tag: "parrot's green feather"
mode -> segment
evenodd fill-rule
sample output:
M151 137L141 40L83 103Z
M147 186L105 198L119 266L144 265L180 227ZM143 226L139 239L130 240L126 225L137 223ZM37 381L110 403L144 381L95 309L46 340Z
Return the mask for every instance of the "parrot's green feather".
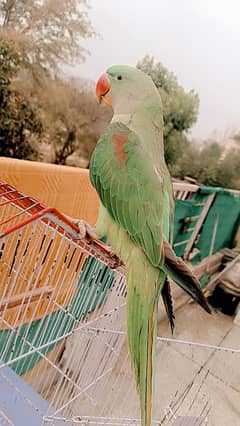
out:
M157 314L158 300L161 292L172 330L174 325L174 317L169 282L165 280L168 274L209 313L209 309L197 280L181 259L177 258L170 245L172 241L174 202L171 179L164 160L163 147L163 125L161 100L158 92L150 78L136 69L126 66L113 66L107 72L111 85L110 95L112 96L114 111L112 122L99 140L90 162L90 178L101 199L100 210L96 229L101 235L105 234L116 253L126 264L127 278L127 328L129 348L137 386L140 396L142 426L151 426L154 367L157 327Z
M121 123L114 123L109 126L107 130L98 142L98 148L93 155L90 166L90 178L98 193L104 206L106 207L113 219L117 221L131 236L134 241L143 248L152 265L156 266L160 266L162 261L162 254L161 249L163 234L163 228L165 228L165 235L169 236L169 211L170 211L168 194L164 194L165 183L169 178L168 173L161 186L157 172L153 174L151 166L152 160L144 148L142 143L137 134ZM113 139L114 134L127 135L127 141L124 148L126 155L126 161L122 164L114 153L115 147L115 143ZM101 172L107 168L112 171L111 178L108 173Z
M129 259L127 270L127 281L128 285L127 298L127 327L129 347L130 352L137 385L141 398L141 416L143 425L151 425L152 401L152 397L154 384L153 379L154 366L156 347L157 323L157 315L159 295L164 278L164 273L150 264L144 254L139 251L139 253L132 254L133 258Z
M159 268L162 264L163 258L162 254L163 228L165 228L165 235L169 235L169 216L170 206L162 205L170 199L166 193L164 197L164 190L167 186L163 180L161 186L158 173L152 173L152 159L144 149L143 145L137 134L121 123L112 123L100 139L91 160L90 169L90 178L98 193L103 204L114 221L130 236L133 248L126 256L127 246L126 241L120 243L119 233L112 237L111 243L116 246L116 242L126 252L118 254L127 257L127 326L129 347L137 385L140 394L142 425L147 426L151 425L153 379L153 370L155 353L158 298L166 275ZM124 135L126 142L124 146L125 158L124 163L116 154L116 145L113 135ZM165 180L170 179L168 173ZM111 169L111 176L107 171ZM162 226L165 220L166 225Z

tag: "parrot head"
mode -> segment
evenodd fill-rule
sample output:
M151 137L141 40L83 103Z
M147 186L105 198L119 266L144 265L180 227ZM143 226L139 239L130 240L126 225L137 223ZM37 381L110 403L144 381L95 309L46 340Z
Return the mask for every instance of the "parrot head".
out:
M151 102L159 102L161 107L161 101L159 93L151 78L146 74L138 69L137 68L125 65L114 65L107 70L99 79L96 86L96 96L99 103L105 102L104 103L113 109L114 113L121 114L131 113L142 107L151 100Z

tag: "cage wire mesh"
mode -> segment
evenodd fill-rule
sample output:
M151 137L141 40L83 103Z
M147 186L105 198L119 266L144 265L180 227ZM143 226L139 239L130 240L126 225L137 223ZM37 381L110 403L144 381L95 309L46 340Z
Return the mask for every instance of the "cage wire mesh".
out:
M139 414L139 403L131 369L127 346L125 317L126 289L124 268L111 269L114 265L114 259L103 245L77 240L77 228L55 209L48 209L37 201L24 195L8 184L2 183L0 187L0 269L1 275L0 298L0 358L3 362L0 366L0 374L3 379L6 366L10 367L38 392L49 403L49 407L42 417L42 425L57 425L64 420L67 424L98 425L140 425ZM153 425L172 424L180 416L196 416L202 420L202 424L215 424L216 412L221 413L220 403L226 389L233 400L239 398L240 378L235 372L240 360L240 350L224 347L220 344L216 346L169 338L158 338L157 351L156 382ZM0 414L4 419L4 412L0 409Z

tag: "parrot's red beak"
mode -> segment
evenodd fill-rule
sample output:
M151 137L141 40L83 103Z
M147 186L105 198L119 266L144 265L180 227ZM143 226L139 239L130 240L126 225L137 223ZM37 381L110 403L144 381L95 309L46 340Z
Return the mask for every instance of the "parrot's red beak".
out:
M99 103L103 102L108 106L112 108L112 104L110 98L108 94L111 88L110 82L108 77L107 74L104 73L99 79L96 86L96 96Z

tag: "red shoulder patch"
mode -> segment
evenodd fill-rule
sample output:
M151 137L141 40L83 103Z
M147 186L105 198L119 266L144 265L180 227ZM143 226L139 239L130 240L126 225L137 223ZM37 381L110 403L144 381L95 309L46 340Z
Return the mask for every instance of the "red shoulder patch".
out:
M124 149L125 145L128 141L128 135L123 133L121 135L121 133L119 134L114 134L112 135L112 139L115 144L115 148L114 152L115 156L121 164L124 164L126 160L127 156L127 154Z

